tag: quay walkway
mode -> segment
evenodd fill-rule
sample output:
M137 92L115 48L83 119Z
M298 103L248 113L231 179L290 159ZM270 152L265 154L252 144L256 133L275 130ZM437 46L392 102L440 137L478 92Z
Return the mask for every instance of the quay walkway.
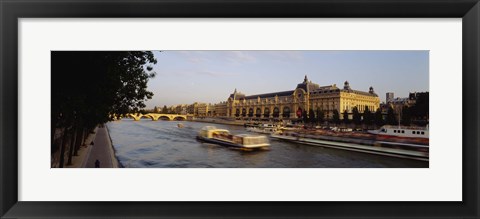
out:
M100 163L100 168L118 168L119 164L115 156L114 150L109 135L108 131L105 125L96 128L96 135L93 141L94 145L90 145L87 155L86 159L81 167L90 168L95 168L95 163L98 159Z

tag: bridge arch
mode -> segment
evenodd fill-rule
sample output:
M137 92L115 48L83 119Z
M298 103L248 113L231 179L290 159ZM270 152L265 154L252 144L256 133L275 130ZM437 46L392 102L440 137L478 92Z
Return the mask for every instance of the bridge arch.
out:
M182 116L177 116L173 118L173 120L178 121L182 121L186 120L186 117Z
M160 115L159 118L161 120L170 121L171 120L169 116L165 115Z

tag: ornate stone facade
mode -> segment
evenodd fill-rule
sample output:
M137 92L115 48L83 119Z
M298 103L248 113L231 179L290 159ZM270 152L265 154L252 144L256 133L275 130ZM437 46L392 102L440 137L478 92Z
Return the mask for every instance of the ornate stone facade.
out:
M221 102L214 105L214 115L218 117L226 117L227 115L228 110L227 106L227 102L223 101L225 102Z
M327 119L332 118L334 110L338 111L341 119L345 110L349 112L356 106L361 113L368 107L371 112L379 109L380 99L371 86L368 92L359 91L351 89L347 80L342 90L334 85L326 86L320 86L308 80L306 75L304 81L296 86L295 90L247 96L235 90L229 97L226 103L227 112L227 116L232 118L273 119L293 119L302 118L304 112L308 113L310 109L316 111L318 109L323 111Z

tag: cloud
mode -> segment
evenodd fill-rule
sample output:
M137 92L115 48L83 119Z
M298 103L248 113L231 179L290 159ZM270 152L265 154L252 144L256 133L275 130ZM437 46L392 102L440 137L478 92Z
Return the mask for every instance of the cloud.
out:
M206 57L208 53L206 53L203 51L177 51L177 53L184 57L186 60L192 63L197 63L195 64L207 62L210 60Z
M247 51L228 51L226 55L226 59L231 62L237 63L246 62L255 62L256 60L256 58Z

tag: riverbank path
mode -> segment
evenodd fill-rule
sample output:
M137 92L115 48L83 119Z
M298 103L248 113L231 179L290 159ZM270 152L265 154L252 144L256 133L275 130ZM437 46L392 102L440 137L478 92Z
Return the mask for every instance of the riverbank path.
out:
M100 168L114 168L114 161L111 159L114 159L112 146L110 140L107 128L104 126L98 127L96 135L94 141L94 145L91 145L91 150L89 151L88 158L87 162L85 166L87 168L95 168L95 163L98 159L100 163Z

